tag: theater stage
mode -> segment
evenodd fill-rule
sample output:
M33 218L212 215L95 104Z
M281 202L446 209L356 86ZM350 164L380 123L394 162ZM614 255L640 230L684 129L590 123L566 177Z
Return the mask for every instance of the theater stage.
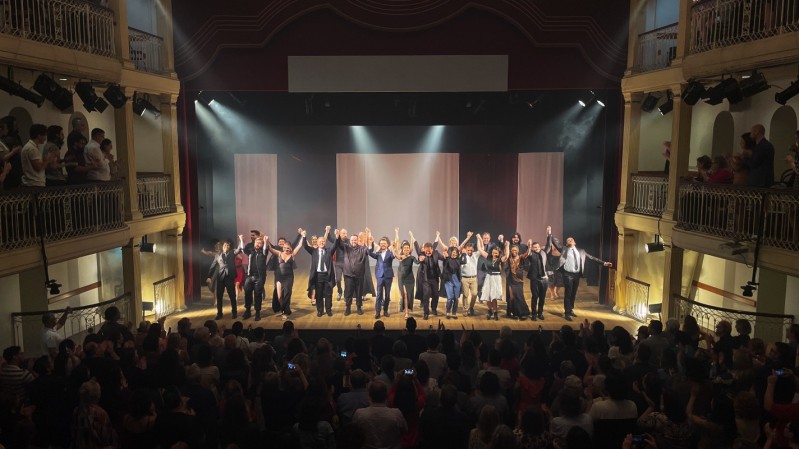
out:
M610 307L598 304L598 288L586 285L584 278L578 290L574 311L579 316L569 323L563 316L563 288L559 289L560 298L553 299L548 296L544 310L545 321L518 320L503 318L505 303L499 302L500 316L499 321L485 320L486 306L476 302L474 317L465 317L460 309L457 320L447 320L445 316L445 299L441 298L438 307L439 317L431 315L429 320L424 320L420 302L416 301L412 315L417 320L418 330L436 327L439 319L448 329L460 329L461 325L483 331L496 330L505 325L519 331L537 331L540 325L544 331L556 330L566 323L577 329L583 320L601 320L608 331L616 326L622 326L633 334L642 323L628 317L617 314ZM371 329L374 322L374 298L367 296L363 306L364 314L359 316L353 303L351 315L344 317L345 300L337 301L336 291L333 298L333 316L316 317L316 310L302 287L307 286L307 272L295 278L291 319L298 329L330 330L335 331L355 330L359 324L364 329ZM215 318L216 308L209 290L203 287L201 303L169 316L165 324L175 329L178 320L185 317L191 318L193 327L203 326L204 321ZM271 311L271 294L273 287L273 278L270 274L266 284L269 299L264 301L261 320L257 322L252 318L243 321L243 295L238 300L238 318L245 326L262 327L268 330L280 329L283 325L280 317ZM391 295L390 318L380 317L388 330L398 331L404 328L404 314L399 312L399 292L395 284ZM224 297L224 318L218 322L229 328L235 320L231 319L229 300ZM524 291L529 306L529 284Z

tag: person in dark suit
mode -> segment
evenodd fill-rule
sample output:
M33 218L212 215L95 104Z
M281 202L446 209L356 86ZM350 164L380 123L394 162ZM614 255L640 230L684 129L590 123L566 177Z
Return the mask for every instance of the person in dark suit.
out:
M411 238L414 242L415 250L420 262L416 280L417 284L416 293L416 298L422 302L424 313L424 319L429 319L429 317L432 301L432 311L433 315L438 316L437 307L440 288L439 281L440 283L441 272L438 262L443 262L444 258L439 251L435 250L432 243L425 243L422 249L411 233ZM436 242L440 241L440 233L436 232Z
M543 311L546 295L548 283L547 266L547 253L551 243L551 235L548 235L546 246L543 251L539 242L528 241L528 253L529 269L527 273L527 277L530 282L530 287L532 296L531 301L531 316L533 321L539 319L544 321Z
M743 155L743 160L749 170L748 186L770 188L774 182L774 159L775 151L774 147L765 137L765 128L762 124L758 124L751 127L750 135L756 145L750 150L744 150Z
M390 248L388 237L381 237L376 252L373 248L369 248L368 255L377 260L375 270L377 285L375 308L375 319L379 319L381 315L381 308L385 317L389 317L389 308L390 296L394 275L393 267L392 265L395 258L393 251L393 246ZM371 237L370 231L368 236Z
M251 231L251 239L254 235L253 241L245 246L243 243L243 236L239 235L240 243L240 248L248 257L248 262L244 282L245 308L243 318L248 319L251 315L251 308L253 305L253 295L254 297L255 321L259 321L261 308L264 296L264 287L267 275L268 267L273 257L271 253L264 248L264 241L259 231Z
M336 300L340 301L343 296L343 291L342 284L344 268L344 260L345 258L343 248L336 247L334 256L335 274L335 283L338 295ZM348 240L348 235L347 230L342 228L337 236L329 235L328 240L330 243L335 244L337 237L341 236L342 240Z
M578 317L573 311L576 294L579 284L580 278L583 276L586 259L594 261L601 264L606 267L611 267L612 263L604 261L589 254L585 250L576 248L576 240L572 237L567 237L565 247L561 246L556 238L553 238L548 232L548 239L561 253L558 268L563 274L564 282L564 316L567 321L571 321L571 317Z
M340 235L338 230L334 230L337 237L335 248L342 248L343 260L342 268L345 285L345 316L350 315L353 297L356 297L357 313L363 315L362 305L363 299L361 295L365 272L367 266L368 248L360 244L357 236L353 235L348 241Z
M216 285L217 315L215 319L219 320L223 317L222 310L222 298L226 289L231 305L232 319L237 318L237 307L235 286L236 272L235 263L234 259L240 250L231 250L232 243L230 239L226 239L222 246L222 251L214 256L214 260L211 265L206 281L209 285L212 281L212 277L215 277Z
M335 244L331 245L326 244L331 226L326 226L324 236L316 239L316 248L306 243L304 247L311 256L311 267L309 283L314 289L314 296L316 300L317 317L321 317L325 313L329 316L333 316L332 309L332 293L336 278L335 267L333 256L335 253Z

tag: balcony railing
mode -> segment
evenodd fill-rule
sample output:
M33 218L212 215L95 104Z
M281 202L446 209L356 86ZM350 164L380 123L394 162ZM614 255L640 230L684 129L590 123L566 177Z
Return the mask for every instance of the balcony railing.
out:
M164 45L163 38L132 28L128 28L129 34L130 57L137 70L153 73L161 73L165 72L164 55Z
M666 206L668 190L668 176L661 174L654 175L636 174L632 174L632 204L629 211L633 213L659 217L661 216Z
M625 277L626 306L625 314L641 322L646 322L649 312L649 300L650 284L629 277Z
M678 24L674 24L659 28L639 35L635 63L632 69L633 73L639 73L666 68L676 56Z
M170 200L170 176L165 174L147 174L139 173L137 176L137 193L139 209L144 217L168 213L172 210L172 203Z
M680 185L679 200L678 227L690 231L696 231L736 241L747 241L756 237L760 228L761 208L766 206L761 240L763 245L795 251L799 251L799 192L791 190L761 189L727 185L710 184L685 181Z
M56 241L94 233L124 228L122 184L118 182L106 182L63 187L50 187L39 190L28 190L24 189L0 194L0 251L4 251L32 246L36 244L42 234L49 241Z
M178 307L176 293L176 277L173 275L153 283L153 289L154 299L153 310L156 320L164 316L170 315L178 310Z
M783 330L794 322L794 315L787 315L753 312L730 309L699 303L675 294L671 306L672 316L682 323L685 316L691 316L695 318L699 326L704 332L712 334L715 330L716 324L721 321L727 321L733 325L737 319L744 319L749 321L753 329L757 327L766 328L770 334L784 335Z
M72 338L78 344L82 344L83 338L87 333L98 332L104 320L105 311L112 306L117 307L121 314L121 322L134 321L131 311L131 293L126 293L108 301L72 308L63 327L57 331L64 338ZM58 317L63 313L65 309L55 310L24 312L13 312L11 316L15 345L20 346L27 352L38 353L41 343L42 316L46 313L52 313ZM33 337L31 341L25 342L24 336Z
M765 38L779 34L799 31L799 3L795 0L695 0L691 13L690 53L699 53L713 49Z
M109 9L81 0L0 0L0 33L12 35L47 44L109 57L115 57L114 12Z

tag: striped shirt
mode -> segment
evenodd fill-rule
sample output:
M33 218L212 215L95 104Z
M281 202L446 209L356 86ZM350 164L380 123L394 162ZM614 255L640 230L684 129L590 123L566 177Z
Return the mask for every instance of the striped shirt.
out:
M35 379L33 375L28 371L16 365L8 364L0 370L0 391L8 392L19 398L24 402L27 398L26 386Z

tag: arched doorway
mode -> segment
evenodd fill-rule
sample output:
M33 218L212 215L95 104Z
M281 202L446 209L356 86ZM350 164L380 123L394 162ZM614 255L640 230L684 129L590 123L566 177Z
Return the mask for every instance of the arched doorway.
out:
M717 116L714 123L712 143L711 156L721 156L729 154L735 151L735 142L734 121L730 112L726 111L722 111Z
M15 107L11 109L8 115L12 116L16 118L17 126L18 131L19 129L19 136L22 143L23 144L28 141L29 137L29 130L33 123L32 117L28 110L22 107Z
M797 129L797 117L795 112L791 106L782 106L776 110L773 115L767 131L768 140L773 144L775 149L774 166L774 173L775 181L779 181L783 172L788 169L784 161L787 150L794 142L795 136Z

